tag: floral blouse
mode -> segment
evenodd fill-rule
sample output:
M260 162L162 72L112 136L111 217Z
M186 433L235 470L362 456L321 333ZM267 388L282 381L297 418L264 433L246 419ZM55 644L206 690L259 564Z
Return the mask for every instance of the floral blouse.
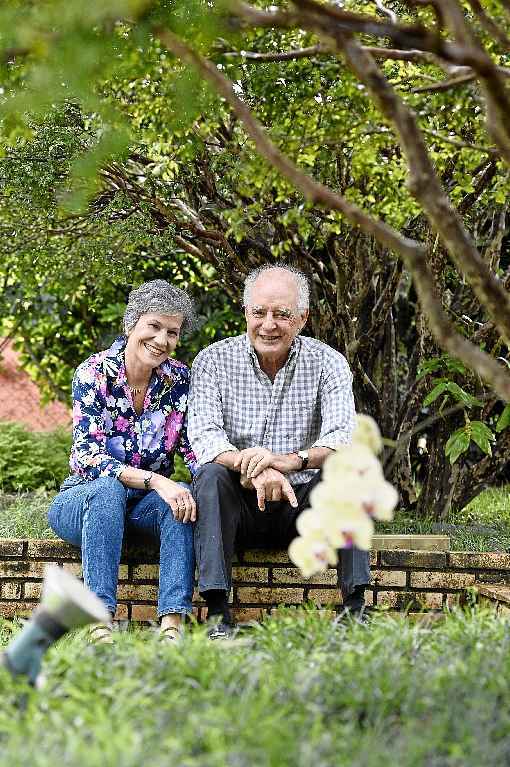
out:
M73 380L73 442L70 460L71 472L88 480L109 476L118 477L126 465L170 476L173 470L173 452L178 449L192 475L196 470L196 459L187 437L185 418L189 385L189 369L182 363L169 358L154 370L146 393L141 416L136 413L128 386L124 358L126 337L120 336L107 350L94 354L77 367Z

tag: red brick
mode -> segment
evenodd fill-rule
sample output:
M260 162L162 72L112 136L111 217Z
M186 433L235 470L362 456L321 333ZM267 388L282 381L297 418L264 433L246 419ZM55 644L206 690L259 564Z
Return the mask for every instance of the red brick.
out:
M307 590L306 598L320 605L337 605L342 603L341 595L338 589L323 589L317 588Z
M303 598L303 589L297 588L276 588L254 587L239 587L236 589L237 601L244 604L255 604L259 603L268 604L297 604L302 602Z
M7 577L42 577L49 562L28 562L24 560L8 560L6 561L0 561L0 576Z
M372 578L375 584L379 586L404 587L406 584L406 571L382 570L376 570L372 572Z
M117 609L114 618L114 620L127 620L129 616L129 614L128 605L124 605L122 604L117 606Z
M131 606L131 619L138 621L151 621L157 619L157 611L155 606L149 605L143 605L135 604Z
M421 594L410 591L377 591L377 606L388 606L400 610L407 610L409 609L418 610L422 609L421 598Z
M133 566L132 573L133 580L150 580L159 581L159 565L153 564L142 564Z
M458 552L449 554L449 562L451 567L471 569L489 569L506 570L510 569L510 554L493 552L486 552L482 553L472 552Z
M253 621L258 621L268 613L264 608L260 608L234 608L233 613L235 620L239 623Z
M0 602L0 616L6 619L11 619L17 616L23 616L31 613L38 603L37 602L17 601L12 601L10 602Z
M23 556L23 547L24 541L17 539L0 539L0 557L9 556Z
M291 564L286 550L247 550L242 553L242 562L269 563L269 564L276 563Z
M33 559L44 558L53 558L61 560L71 560L76 561L81 559L81 552L79 548L60 540L38 539L28 540L28 557Z
M445 569L447 566L447 552L414 551L394 550L389 550L380 552L380 564L401 568L430 568L428 569L440 568Z
M327 571L313 575L310 579L305 579L298 568L272 568L272 574L273 582L280 584L286 583L304 585L328 585L337 586L337 571L333 569L328 569Z
M131 600L156 601L158 596L158 588L155 586L147 584L141 584L119 583L117 590L117 598L120 600Z
M411 572L411 587L415 588L442 589L449 590L462 589L474 584L475 578L474 574L464 573L440 572Z
M426 593L420 593L420 599L422 602L424 607L430 609L441 609L443 602L443 594L436 592L430 592Z
M269 573L268 568L243 566L237 566L233 568L233 582L254 582L262 584L268 584Z
M41 596L42 590L42 582L25 582L24 587L24 597L27 599L35 599L39 600Z
M129 569L128 565L124 564L119 565L118 576L118 580L122 581L126 581L129 580Z
M5 582L0 585L0 594L2 599L13 600L20 600L22 592L22 584L18 582Z

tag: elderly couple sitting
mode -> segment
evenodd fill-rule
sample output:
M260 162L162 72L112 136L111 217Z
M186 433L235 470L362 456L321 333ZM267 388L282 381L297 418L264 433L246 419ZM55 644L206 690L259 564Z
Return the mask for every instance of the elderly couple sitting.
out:
M105 351L94 354L78 366L73 381L73 442L70 460L71 474L50 506L48 523L61 538L81 547L84 581L115 617L118 572L124 532L149 534L160 541L159 613L162 637L172 640L181 634L183 617L191 613L196 559L199 592L207 604L210 638L230 637L234 626L228 603L234 552L249 548L286 548L296 536L296 520L321 476L321 465L337 445L350 442L355 417L351 374L344 357L325 343L299 335L308 318L309 288L305 274L284 265L262 267L248 274L243 294L247 333L217 342L198 353L191 371L172 357L182 331L191 331L196 321L190 296L162 280L149 281L130 293L124 316L124 333ZM363 609L365 585L370 581L368 554L355 548L341 551L341 587L344 607L354 612ZM179 451L193 477L192 487L171 480L174 452ZM95 641L111 642L111 624L95 628Z

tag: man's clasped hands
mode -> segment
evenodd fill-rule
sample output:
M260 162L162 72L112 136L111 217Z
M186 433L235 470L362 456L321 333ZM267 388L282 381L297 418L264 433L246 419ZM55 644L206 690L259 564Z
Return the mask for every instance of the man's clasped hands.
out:
M297 456L277 454L263 447L254 447L241 450L236 454L233 464L234 470L239 471L241 475L240 481L243 487L256 490L259 510L264 511L266 502L287 500L291 506L296 508L298 504L294 491L284 472L288 472L296 469L293 461Z

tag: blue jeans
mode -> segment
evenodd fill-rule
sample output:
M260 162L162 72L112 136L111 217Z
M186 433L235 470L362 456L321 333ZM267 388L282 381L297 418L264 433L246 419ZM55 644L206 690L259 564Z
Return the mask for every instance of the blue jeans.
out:
M146 491L127 488L116 478L104 477L61 490L51 504L48 513L48 520L51 527L63 540L82 548L83 578L87 586L103 601L110 612L114 615L117 606L116 593L124 530L147 533L160 541L160 571L158 605L158 616L172 613L191 614L194 574L193 525L175 520L171 509L156 491Z

